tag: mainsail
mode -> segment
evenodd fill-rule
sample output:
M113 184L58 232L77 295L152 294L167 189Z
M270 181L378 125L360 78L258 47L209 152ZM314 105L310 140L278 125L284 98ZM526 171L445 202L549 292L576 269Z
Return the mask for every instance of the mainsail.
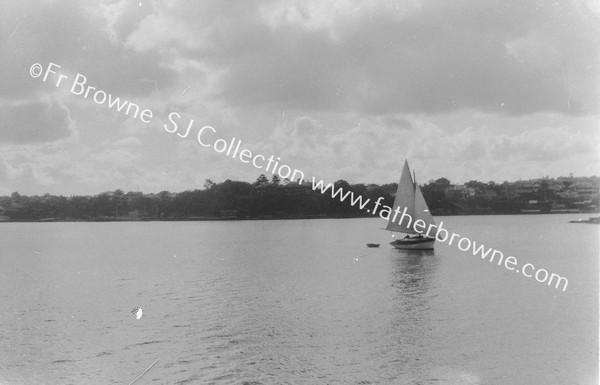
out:
M407 160L405 162L403 170L397 189L393 207L394 211L398 206L401 213L406 209L406 213L413 219L409 225L408 217L400 221L402 215L396 215L396 221L393 221L394 217L394 212L390 217L387 225L386 230L411 234L418 234L413 227L415 221L421 218L425 223L425 230L431 224L435 225L435 222L428 208L419 186L411 176Z

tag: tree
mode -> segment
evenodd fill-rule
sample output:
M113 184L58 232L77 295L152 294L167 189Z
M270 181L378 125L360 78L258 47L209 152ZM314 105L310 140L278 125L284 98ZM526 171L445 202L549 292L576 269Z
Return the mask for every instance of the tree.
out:
M274 174L271 181L271 184L275 185L279 185L280 184L280 180L279 176L278 176Z
M544 178L540 183L538 193L538 199L546 201L551 194L551 190L550 190L548 181Z
M270 184L269 183L269 181L267 177L263 174L261 174L253 185L255 187L266 185Z
M212 190L216 185L213 181L209 179L205 179L204 185L202 186L206 189L204 190Z
M487 187L485 183L474 180L472 180L465 183L465 184L466 187L470 188L474 188L477 192L482 193L480 192L485 192L486 188Z
M436 180L435 180L434 184L437 186L441 186L441 187L445 188L449 187L451 183L450 182L448 179L442 177Z
M114 208L114 216L118 217L120 215L124 215L127 210L126 209L126 202L124 198L124 194L125 195L123 191L119 189L118 189L113 192L113 197L112 201ZM125 208L125 210L122 209Z
M155 214L159 217L163 217L168 214L171 208L172 204L171 194L169 191L163 190L157 194L157 201L156 210Z

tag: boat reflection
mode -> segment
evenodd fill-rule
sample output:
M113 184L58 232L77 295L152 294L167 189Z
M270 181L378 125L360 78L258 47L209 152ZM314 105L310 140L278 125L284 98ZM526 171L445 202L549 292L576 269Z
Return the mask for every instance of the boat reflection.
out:
M386 354L396 358L389 363L391 372L407 383L419 377L424 365L432 359L435 351L432 345L433 325L431 318L431 308L430 301L435 295L435 276L439 261L434 250L402 250L392 249L389 254L390 262L391 310L390 324L387 330L389 344L386 348Z
M398 289L397 294L401 299L410 296L414 296L414 292L426 292L428 289L438 263L434 250L396 250L390 250L392 262L392 286Z

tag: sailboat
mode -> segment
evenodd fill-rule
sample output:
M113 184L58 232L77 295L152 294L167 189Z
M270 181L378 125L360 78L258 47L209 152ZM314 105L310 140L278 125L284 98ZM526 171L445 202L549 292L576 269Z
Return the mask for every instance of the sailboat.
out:
M411 177L411 173L406 159L396 193L393 208L399 208L403 213L406 207L406 212L412 219L409 224L408 217L401 220L390 214L386 230L394 232L403 233L404 237L395 240L389 243L397 249L412 250L430 250L434 248L435 237L420 234L426 233L430 226L437 226L431 214L423 196L420 188L416 182L416 176ZM424 229L420 221L418 228L421 232L416 231L414 227L417 220L422 220L425 224Z

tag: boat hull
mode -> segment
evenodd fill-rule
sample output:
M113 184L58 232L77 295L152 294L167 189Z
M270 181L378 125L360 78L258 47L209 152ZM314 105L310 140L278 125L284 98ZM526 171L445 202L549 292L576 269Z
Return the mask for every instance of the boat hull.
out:
M433 250L434 246L435 238L423 238L419 239L399 239L389 243L397 249L406 250Z

